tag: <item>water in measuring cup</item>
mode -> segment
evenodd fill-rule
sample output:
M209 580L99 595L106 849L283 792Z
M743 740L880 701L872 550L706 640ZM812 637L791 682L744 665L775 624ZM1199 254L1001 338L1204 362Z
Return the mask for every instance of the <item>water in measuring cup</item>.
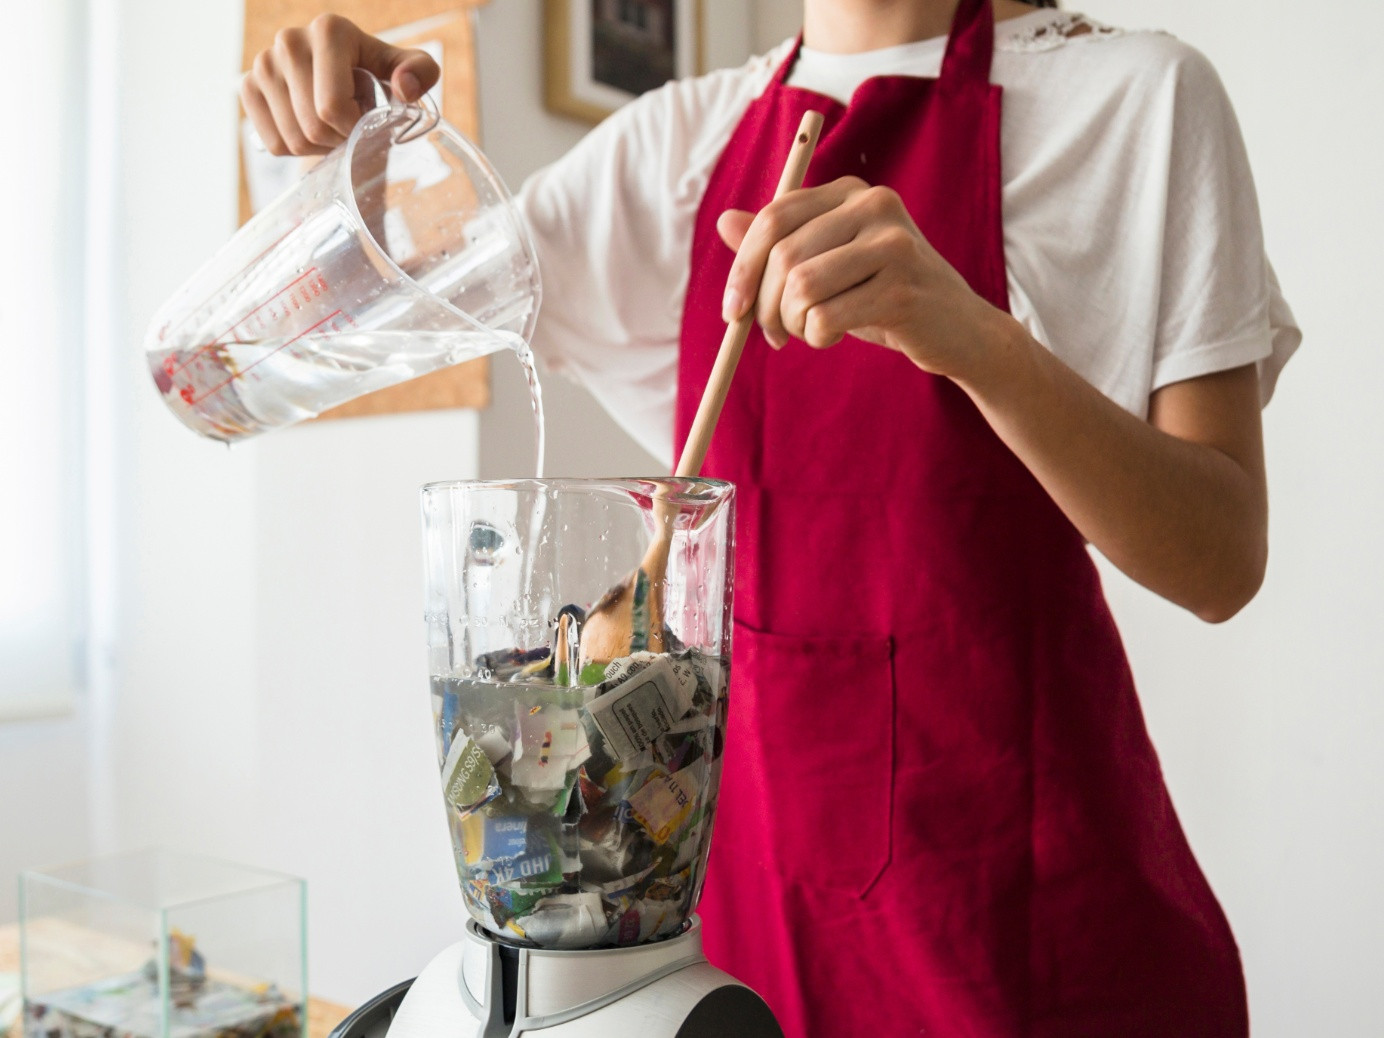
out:
M544 428L541 392L531 351L521 336L505 332L372 332L338 332L311 339L269 339L247 342L219 342L196 347L151 351L148 355L152 376L170 407L186 425L205 436L229 443L315 416L328 409L370 392L496 351L497 345L514 352L524 370L535 420L538 472L542 475Z

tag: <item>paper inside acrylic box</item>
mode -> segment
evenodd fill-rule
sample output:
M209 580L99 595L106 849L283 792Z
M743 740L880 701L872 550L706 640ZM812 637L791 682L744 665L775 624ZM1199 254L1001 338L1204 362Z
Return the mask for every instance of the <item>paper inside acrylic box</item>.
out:
M301 879L221 861L155 849L87 861L21 875L22 970L25 1038L302 1038L305 1034L305 884Z

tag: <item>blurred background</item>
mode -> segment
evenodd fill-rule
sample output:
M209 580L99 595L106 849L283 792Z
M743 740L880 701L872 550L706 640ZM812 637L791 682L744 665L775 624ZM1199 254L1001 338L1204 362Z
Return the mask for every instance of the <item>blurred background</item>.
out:
M138 347L152 312L236 227L236 119L241 0L51 0L8 5L13 103L0 173L9 209L0 257L0 322L10 366L0 379L0 925L16 919L15 874L22 868L160 843L301 875L309 880L312 993L352 1004L415 972L460 930L464 917L437 795L426 690L417 487L428 480L531 473L531 424L521 371L508 354L494 358L492 407L306 425L229 450L181 430L154 393ZM1164 28L1210 55L1234 100L1255 169L1269 252L1306 337L1265 415L1272 498L1272 561L1259 598L1229 624L1210 628L1105 570L1157 746L1184 825L1241 942L1258 1036L1384 1034L1379 978L1384 972L1384 538L1380 538L1383 355L1373 311L1384 231L1384 153L1376 100L1384 94L1384 6L1365 0L1208 4L1192 0L1087 0L1080 9L1109 25ZM477 12L482 147L512 186L578 141L587 126L544 110L540 0L493 0ZM658 469L578 388L549 377L549 473L569 475L644 474ZM707 65L733 65L796 32L801 7L792 0L706 0Z

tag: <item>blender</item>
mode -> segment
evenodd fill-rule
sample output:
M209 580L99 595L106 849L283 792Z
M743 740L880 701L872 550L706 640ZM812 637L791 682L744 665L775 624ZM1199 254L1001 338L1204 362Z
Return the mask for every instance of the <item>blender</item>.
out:
M437 955L412 982L395 986L356 1011L334 1033L334 1038L517 1038L521 1036L782 1036L772 1014L757 994L705 961L695 914L709 849L724 741L730 649L734 492L731 485L706 479L526 481L432 483L422 490L431 691L443 804L469 922L460 940ZM636 580L630 653L617 659L590 658L581 648L582 628L591 605L633 573ZM660 523L671 533L667 570L656 590L635 569ZM648 608L651 590L662 591L662 613ZM663 640L650 639L649 624L659 623Z

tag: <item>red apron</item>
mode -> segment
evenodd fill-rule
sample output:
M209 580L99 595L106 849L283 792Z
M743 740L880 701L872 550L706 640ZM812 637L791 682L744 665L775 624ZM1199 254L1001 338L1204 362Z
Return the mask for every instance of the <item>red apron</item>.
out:
M1142 719L1120 640L1081 536L953 382L922 373L900 354L849 338L826 352L795 343L775 354L754 330L703 471L739 485L734 676L722 793L701 912L711 959L764 994L790 1036L1234 1036L1248 1033L1245 994L1236 943L1180 829ZM1001 89L989 82L994 26L989 0L961 0L939 79L882 76L863 83L849 106L784 84L793 56L746 112L715 169L698 215L681 342L676 440L684 441L722 335L721 298L732 257L715 232L716 217L728 207L756 210L768 202L803 111L819 109L826 121L807 184L853 174L898 191L922 232L986 300L1007 310L999 153Z

